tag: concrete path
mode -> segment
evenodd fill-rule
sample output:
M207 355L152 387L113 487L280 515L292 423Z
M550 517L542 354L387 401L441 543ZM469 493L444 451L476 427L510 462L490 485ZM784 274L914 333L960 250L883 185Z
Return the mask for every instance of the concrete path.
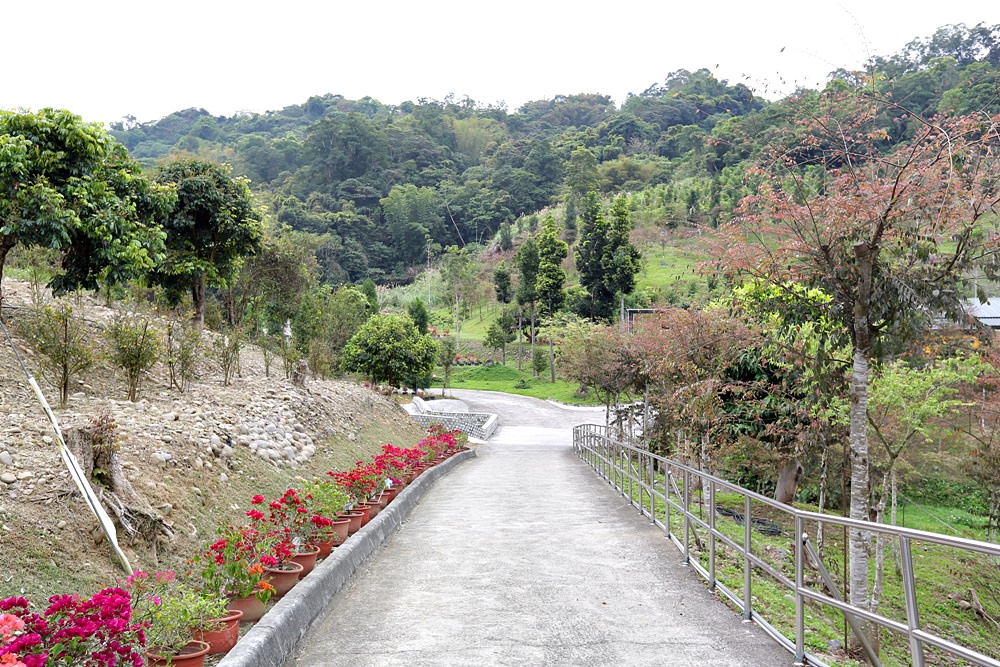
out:
M431 488L393 536L362 565L304 637L286 667L405 665L409 666L538 665L643 665L788 666L793 657L755 627L714 599L693 572L680 565L680 555L665 538L571 452L571 425L603 421L603 411L562 408L542 401L478 392L454 391L473 410L499 413L503 424L490 441L477 447L477 457L459 465Z

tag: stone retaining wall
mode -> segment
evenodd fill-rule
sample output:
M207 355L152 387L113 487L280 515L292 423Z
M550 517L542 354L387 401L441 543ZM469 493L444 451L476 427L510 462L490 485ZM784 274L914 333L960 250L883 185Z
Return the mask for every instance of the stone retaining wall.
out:
M492 435L499 423L497 415L489 413L459 412L444 412L430 411L425 401L418 397L414 397L412 402L416 412L411 414L414 420L424 426L428 427L434 424L441 424L448 430L460 430L475 438L486 440Z

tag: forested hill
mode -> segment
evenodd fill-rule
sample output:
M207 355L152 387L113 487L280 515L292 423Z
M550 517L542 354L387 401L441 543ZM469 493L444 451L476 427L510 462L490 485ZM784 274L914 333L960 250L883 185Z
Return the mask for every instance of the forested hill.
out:
M447 246L491 241L505 223L594 189L608 193L666 184L663 204L698 222L718 223L742 194L742 163L783 126L786 110L819 92L804 90L785 100L768 104L743 84L717 80L707 68L692 72L680 70L616 107L608 95L591 94L562 95L528 103L513 112L467 99L421 100L390 106L369 97L354 101L329 93L277 111L218 118L201 109L182 110L153 123L137 124L127 119L111 129L135 157L149 166L177 152L230 163L269 204L276 221L310 235L325 282L400 282L412 277L415 268ZM899 104L898 115L885 118L890 143L904 140L912 124L937 113L997 112L1000 108L1000 26L948 26L926 39L916 39L895 56L871 60L879 93ZM853 72L834 71L828 90L864 85L863 77Z

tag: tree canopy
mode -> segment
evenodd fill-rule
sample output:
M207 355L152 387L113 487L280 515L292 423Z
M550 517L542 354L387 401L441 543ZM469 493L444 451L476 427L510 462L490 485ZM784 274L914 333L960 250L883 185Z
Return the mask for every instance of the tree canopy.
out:
M825 96L799 109L800 123L789 127L802 134L789 152L789 143L775 142L775 153L761 157L756 194L743 199L739 215L725 229L718 252L726 269L780 285L790 281L820 287L833 297L833 317L839 321L853 351L853 371L850 390L851 517L868 521L869 449L868 395L871 364L913 339L936 317L959 318L964 312L962 305L977 275L996 276L1000 236L993 210L1000 201L1000 165L994 157L998 147L996 122L982 117L943 118L919 126L907 143L885 150L888 134L882 126L885 103L871 92ZM869 603L866 535L861 530L851 530L851 603L862 605Z
M358 372L371 379L373 383L384 383L394 387L410 385L433 368L438 347L430 336L420 334L411 319L405 315L377 314L368 319L348 342L344 348L342 360L343 368L350 372Z
M172 189L151 183L121 145L99 125L85 122L68 111L43 109L35 113L0 111L0 279L9 251L17 245L47 247L61 251L61 269L50 283L57 293L78 287L95 288L99 280L113 282L131 279L154 267L163 252L163 235L157 225L172 204Z
M200 326L204 321L206 285L224 286L233 278L242 258L255 253L260 249L263 236L262 220L253 203L248 184L245 179L232 176L228 166L195 159L181 159L160 167L157 178L160 183L172 186L177 192L176 204L163 225L166 235L166 257L153 274L154 282L163 286L178 300L183 290L188 290L192 298L195 320Z

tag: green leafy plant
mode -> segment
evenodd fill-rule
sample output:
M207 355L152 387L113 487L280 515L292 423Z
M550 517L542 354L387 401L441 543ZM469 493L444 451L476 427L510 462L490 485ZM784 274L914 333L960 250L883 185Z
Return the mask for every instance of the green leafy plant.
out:
M244 332L236 328L232 328L223 336L213 341L212 348L212 356L218 362L223 373L223 386L229 386L239 367L240 355L245 338Z
M170 322L166 328L166 339L167 363L171 385L179 391L185 391L195 375L195 368L202 345L201 332L195 327L179 322Z
M61 300L54 305L38 308L18 324L19 331L31 344L40 357L43 374L58 387L60 407L65 407L69 397L71 381L76 374L89 369L93 366L94 356L89 340L90 331L81 317L75 315L72 306Z
M167 571L152 573L137 571L126 579L124 587L130 594L133 621L146 624L145 637L147 650L151 653L168 656L178 654L192 639L193 631L216 629L216 620L226 615L228 607L228 599L216 592L201 590L178 578L175 572Z
M335 517L338 512L345 510L350 502L350 496L344 489L332 480L313 480L304 485L302 496L308 498L315 513L324 516L331 518Z
M148 320L140 316L118 315L108 329L107 334L111 345L110 358L114 364L125 372L128 389L128 400L136 401L141 380L157 361L160 354L160 341L158 331L151 326Z

